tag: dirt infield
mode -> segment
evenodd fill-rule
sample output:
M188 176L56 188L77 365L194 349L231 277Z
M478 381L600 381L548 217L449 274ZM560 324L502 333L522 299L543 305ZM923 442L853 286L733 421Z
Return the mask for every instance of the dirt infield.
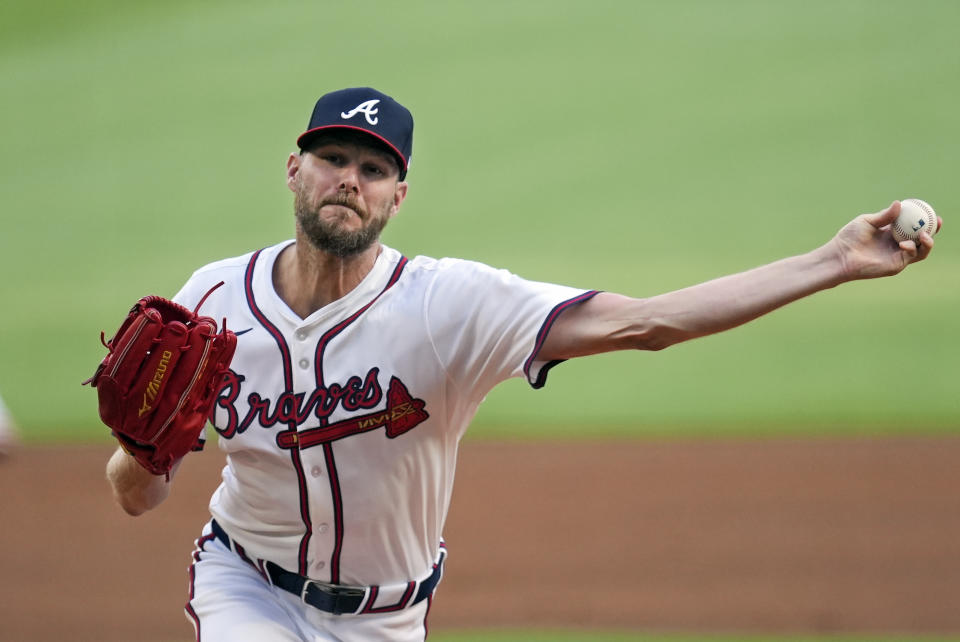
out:
M626 628L651 631L960 633L960 438L591 443L565 444L466 442L446 534L451 556L430 617L432 631L463 627ZM205 503L218 482L222 456L215 448L191 457L182 468L172 497L159 510L133 520L113 505L102 473L109 447L25 448L0 466L0 562L3 596L0 602L0 640L76 640L165 642L192 639L192 629L181 612L192 543L207 516Z

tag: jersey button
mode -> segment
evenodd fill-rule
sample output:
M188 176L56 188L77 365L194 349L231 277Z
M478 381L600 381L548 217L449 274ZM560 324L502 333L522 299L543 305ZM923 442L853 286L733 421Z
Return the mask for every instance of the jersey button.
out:
M307 339L307 335L306 331L302 330L298 330L295 335L298 340L302 341Z
M322 471L322 469L318 466L314 466L311 470L311 474L315 477L317 477L321 475Z
M304 369L308 368L310 364L309 360L305 358L304 358L299 361L299 366Z
M323 523L319 525L318 524L317 531L318 533L322 534L326 533L329 529L329 525L327 523Z
M325 566L325 562L321 561L320 561L315 564L315 568L318 570L322 570Z

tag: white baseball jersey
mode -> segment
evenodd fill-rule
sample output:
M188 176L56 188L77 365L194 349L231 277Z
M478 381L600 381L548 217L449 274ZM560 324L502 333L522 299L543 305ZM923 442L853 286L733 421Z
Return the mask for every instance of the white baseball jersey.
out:
M0 398L0 426L6 427L7 425L12 424L11 418L2 398Z
M353 585L387 585L425 576L437 559L452 490L458 443L486 394L500 381L524 375L535 388L543 385L550 364L536 357L550 326L563 309L592 297L594 292L535 282L471 261L420 257L410 260L385 246L371 271L351 293L302 319L281 300L273 287L272 272L276 258L292 240L254 253L213 263L196 271L174 300L192 309L209 289L221 281L199 312L225 322L239 337L229 376L213 412L213 423L227 457L222 482L210 501L210 513L250 557L266 560L319 581Z
M12 438L14 427L14 422L9 412L6 407L2 398L0 398L0 441L4 441L7 437Z

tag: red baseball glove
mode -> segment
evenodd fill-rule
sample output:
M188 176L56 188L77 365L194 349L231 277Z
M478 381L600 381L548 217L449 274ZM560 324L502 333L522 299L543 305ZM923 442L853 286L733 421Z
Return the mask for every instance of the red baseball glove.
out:
M200 305L221 282L206 294L193 312L177 303L158 296L145 296L135 304L112 339L108 343L101 332L101 340L109 350L92 377L84 382L98 389L100 416L124 449L154 475L168 474L175 461L198 447L198 440L213 407L219 388L236 348L236 335L226 329L226 319L219 333L214 319L197 315Z

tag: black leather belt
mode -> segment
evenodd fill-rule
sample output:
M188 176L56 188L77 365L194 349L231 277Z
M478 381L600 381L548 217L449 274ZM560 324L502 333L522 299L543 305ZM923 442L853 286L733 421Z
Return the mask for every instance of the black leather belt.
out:
M272 562L264 561L264 568L272 584L299 597L306 603L325 612L339 615L357 613L368 593L375 598L379 587L357 587L324 583L315 581L301 575L286 570ZM431 595L441 578L445 552L441 551L441 558L430 576L421 582L415 596L405 604L398 605L398 609L416 604ZM212 533L228 548L239 553L231 543L229 536L216 521L211 520ZM247 562L253 564L246 556L241 555ZM374 613L378 609L369 609Z

